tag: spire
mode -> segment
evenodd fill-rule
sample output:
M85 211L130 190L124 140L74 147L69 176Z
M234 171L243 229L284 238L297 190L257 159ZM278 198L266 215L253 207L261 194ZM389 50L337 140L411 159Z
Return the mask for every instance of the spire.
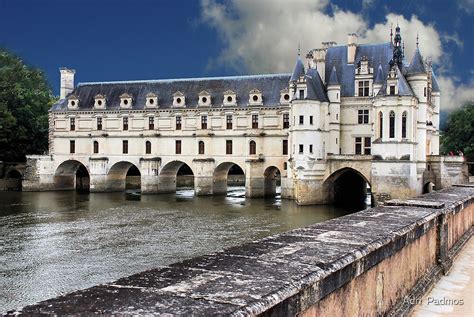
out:
M393 24L392 22L390 29L390 44L393 45Z
M305 70L303 62L298 53L298 56L295 65L290 81L296 81L302 76L305 74Z
M432 85L432 92L440 92L439 84L438 83L435 75L433 71L432 71L431 75Z
M339 81L337 77L337 74L335 66L333 66L328 83L328 85L340 85Z
M378 67L378 68L374 82L374 84L382 84L384 80L383 73L382 65L380 63Z
M417 50L419 46L419 35L417 31L416 44Z
M424 63L423 59L419 50L417 46L414 54L412 59L407 69L407 73L410 74L427 73Z
M403 58L403 53L401 45L402 40L400 32L400 28L397 22L397 26L395 29L395 34L393 46L393 57L391 61L390 62L390 66L392 67L396 64L401 67L402 66Z

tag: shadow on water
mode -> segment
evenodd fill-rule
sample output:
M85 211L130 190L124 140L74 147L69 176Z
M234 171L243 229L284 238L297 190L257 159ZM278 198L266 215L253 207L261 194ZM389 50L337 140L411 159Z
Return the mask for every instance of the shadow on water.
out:
M0 257L0 313L65 293L118 279L117 278L243 243L347 214L348 210L332 206L299 206L292 201L282 199L278 191L276 197L264 199L250 199L245 197L245 189L241 187L230 187L227 195L194 197L193 188L180 188L176 194L148 195L139 195L139 200L132 200L123 193L117 193L43 192L36 193L20 192L0 192L0 239L2 246Z

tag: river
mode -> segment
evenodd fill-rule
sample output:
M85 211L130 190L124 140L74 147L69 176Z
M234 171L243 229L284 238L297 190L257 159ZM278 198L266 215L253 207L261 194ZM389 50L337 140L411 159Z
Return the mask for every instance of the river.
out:
M345 210L331 206L298 206L293 201L282 200L278 197L270 199L250 199L244 197L244 188L232 187L227 196L194 197L191 189L180 190L175 194L141 196L139 200L127 200L125 193L110 193L82 194L74 192L0 192L0 313L73 291L112 281L121 277L196 256L217 251L227 247L262 238L277 233L312 224L349 213Z

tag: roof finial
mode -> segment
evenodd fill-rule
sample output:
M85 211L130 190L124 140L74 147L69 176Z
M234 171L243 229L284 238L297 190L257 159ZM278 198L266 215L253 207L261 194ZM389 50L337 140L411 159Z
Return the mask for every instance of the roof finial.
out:
M390 43L393 44L393 23L391 23L390 32Z
M417 31L416 44L417 49L419 46L419 34Z

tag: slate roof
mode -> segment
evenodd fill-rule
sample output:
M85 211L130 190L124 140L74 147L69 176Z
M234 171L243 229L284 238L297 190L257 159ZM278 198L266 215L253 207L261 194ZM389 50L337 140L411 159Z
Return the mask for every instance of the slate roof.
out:
M288 86L290 74L270 74L268 75L234 76L230 77L198 78L167 80L121 81L115 82L79 83L72 93L79 98L79 110L92 110L94 103L94 97L98 94L104 94L107 99L106 110L112 110L120 108L120 95L127 93L133 97L132 109L141 109L145 108L147 94L153 93L159 96L158 104L160 109L172 107L173 99L172 95L180 90L185 96L186 108L197 108L199 95L204 90L210 93L213 107L219 107L223 104L224 93L228 90L234 91L237 96L237 107L247 107L249 99L249 92L253 89L257 89L262 92L264 106L275 106L280 104L280 91ZM67 99L62 99L52 107L50 111L62 111L67 109Z
M435 75L433 71L432 72L432 77L431 75L432 83L432 91L435 92L440 92L440 89Z
M306 74L307 92L307 99L314 100L325 101L329 101L327 96L326 94L326 90L318 71L314 68L310 68Z
M417 48L409 65L406 70L407 74L415 74L426 73L426 69L420 52L418 48Z
M329 78L328 85L339 85L339 80L338 80L336 68L333 66L331 73Z
M301 76L305 75L305 70L304 65L300 57L299 55L296 61L292 75L290 79L290 81L297 81Z
M399 67L395 65L398 81L398 95L401 96L414 96L414 94L410 86L406 80ZM383 86L380 90L377 95L387 95L386 91L387 89L387 81L385 81Z
M379 64L376 75L374 82L375 83L379 83L377 84L383 83L385 78L384 79L383 73L382 66Z

